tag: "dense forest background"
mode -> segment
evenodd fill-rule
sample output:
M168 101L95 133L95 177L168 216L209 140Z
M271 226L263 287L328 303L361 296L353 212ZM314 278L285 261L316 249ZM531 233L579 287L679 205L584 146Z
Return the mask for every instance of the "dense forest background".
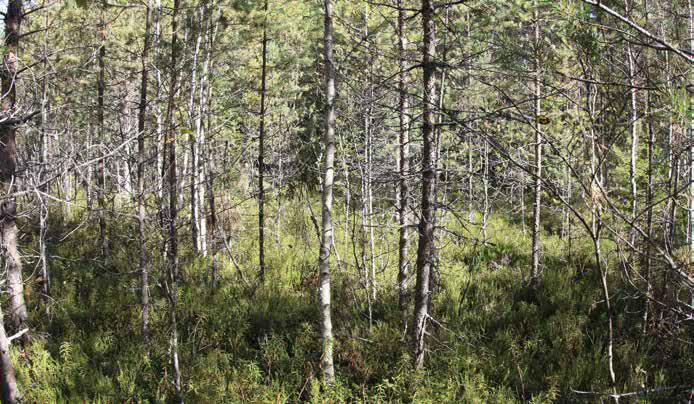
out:
M691 0L31 0L2 1L4 38L0 109L0 247L3 299L0 314L0 386L3 402L606 402L686 402L694 399L694 114L693 110L694 10Z

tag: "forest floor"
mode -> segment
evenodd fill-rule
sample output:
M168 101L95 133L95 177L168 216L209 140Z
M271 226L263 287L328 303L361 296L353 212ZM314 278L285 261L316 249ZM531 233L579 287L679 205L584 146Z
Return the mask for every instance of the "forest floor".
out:
M485 402L551 402L600 401L604 396L575 394L573 390L607 393L611 391L606 357L607 318L589 241L576 238L569 243L555 235L543 234L542 281L535 292L526 287L531 239L521 226L495 215L489 220L487 243L480 243L480 227L446 222L447 231L441 233L426 370L417 372L411 370L410 345L398 307L396 227L379 226L376 243L376 300L365 291L364 269L353 264L362 260L360 223L355 224L357 242L345 238L344 215L338 218L336 247L341 259L333 261L333 300L337 385L328 390L321 385L319 376L320 344L316 290L317 240L312 220L302 201L286 202L278 227L268 219L267 274L265 285L254 287L257 264L256 220L252 206L236 215L235 223L227 224L231 260L222 243L210 244L210 252L218 251L216 261L220 276L216 288L212 288L212 257L200 258L184 247L181 255L182 277L179 288L178 327L184 394L187 402ZM159 286L164 262L159 253L151 255L153 308L151 344L145 345L140 334L140 315L137 232L134 221L114 220L109 236L112 249L107 259L100 252L96 222L75 211L69 218L54 214L49 237L53 293L45 306L37 293L29 297L32 324L36 329L33 343L25 352L18 348L13 351L19 381L28 402L86 402L165 401L173 389L170 378L168 308ZM683 342L644 333L635 298L614 268L610 274L616 317L615 364L619 392L680 385L694 380L694 349ZM670 392L642 399L649 402L676 400L683 392ZM160 249L161 239L151 230L150 250ZM33 240L24 239L24 255L31 261ZM29 286L36 277L27 276Z

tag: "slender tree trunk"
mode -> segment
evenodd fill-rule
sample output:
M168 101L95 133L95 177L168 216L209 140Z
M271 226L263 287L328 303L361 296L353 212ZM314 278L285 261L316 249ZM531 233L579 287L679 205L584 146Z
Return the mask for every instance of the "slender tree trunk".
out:
M350 223L351 197L351 192L350 173L349 166L347 162L347 154L346 150L342 141L342 137L339 137L340 146L341 150L342 162L342 169L344 174L345 182L345 198L344 202L345 210L345 219L343 231L343 237L346 242L349 238Z
M218 237L220 237L218 226L216 204L214 189L215 168L215 164L214 160L210 160L208 165L206 174L208 207L210 216L210 222L212 238L214 242L213 246L218 243ZM212 256L211 291L213 294L217 287L218 279L217 257L218 249L214 246L212 250ZM208 128L211 121L211 116L208 120Z
M140 98L138 116L138 154L137 177L137 210L140 251L139 269L141 277L141 291L142 319L141 332L145 343L149 344L149 298L150 300L147 260L147 252L145 228L146 213L145 204L145 169L147 158L145 144L145 139L147 104L148 71L149 51L151 43L150 32L151 28L152 2L149 0L146 6L145 36L141 64L142 69L141 76Z
M475 206L473 202L474 200L473 196L474 192L474 162L473 164L474 140L472 134L466 135L467 156L467 164L468 200L468 219L471 223L475 218Z
M259 231L258 235L259 245L259 279L262 284L265 278L265 215L264 211L265 207L264 170L265 171L264 163L265 145L266 105L266 99L267 91L266 86L267 64L267 22L268 0L264 0L264 16L262 40L262 55L260 101L260 113L259 134L258 167L258 219Z
M374 96L373 79L372 67L373 63L369 38L369 6L367 2L365 6L365 28L364 32L367 39L365 45L365 50L369 61L367 69L366 96L365 130L366 144L366 174L365 178L366 184L366 196L365 200L366 204L367 218L366 224L368 228L369 256L369 270L371 301L376 301L377 297L376 267L375 256L375 237L373 219L374 214L373 203L373 109Z
M409 186L408 179L410 168L409 133L410 128L407 86L407 79L405 54L407 42L406 35L406 12L403 8L403 0L398 0L398 28L399 73L398 80L399 102L399 148L398 163L399 179L398 194L399 242L398 275L399 306L402 313L404 329L407 333L407 320L409 304L409 293L408 289L409 277L408 244L409 240L409 224L410 220L408 211L409 193Z
M155 0L155 8L153 17L154 39L153 37L154 64L156 67L154 71L156 81L154 111L156 119L156 137L155 141L156 147L156 156L157 168L154 180L156 184L156 197L158 205L159 217L159 226L163 229L165 225L163 215L165 211L164 188L165 157L166 149L164 132L163 127L163 116L161 102L163 96L162 89L162 70L163 68L161 52L162 40L162 30L161 26L162 10L161 0Z
M334 338L332 328L330 278L330 265L329 261L334 234L332 219L334 171L335 139L335 124L336 118L334 101L336 93L335 84L335 69L333 57L333 7L332 0L324 0L324 49L326 85L326 101L327 105L325 119L323 175L322 186L322 222L319 261L319 298L321 317L321 332L323 343L323 349L321 364L324 379L327 384L333 384L335 377L333 358Z
M92 213L94 206L94 194L92 181L94 176L94 170L93 165L88 165L86 172L86 177L83 182L84 182L84 189L86 196L88 212ZM86 144L89 148L93 148L93 136L91 123L87 121L87 135ZM58 193L60 193L60 187L58 187Z
M11 319L17 331L26 327L27 311L23 293L22 268L17 248L16 198L10 194L15 193L16 153L16 128L12 125L1 125L0 130L0 178L3 196L0 206L0 256L5 262L10 300ZM23 13L21 0L9 0L4 20L5 28L5 45L3 66L0 70L2 93L1 107L3 116L9 118L16 112L16 84L18 60L17 54ZM2 402L7 403L16 403L22 399L18 389L9 350L9 342L5 329L1 306L0 309L0 383L2 390Z
M489 193L489 144L488 140L485 136L482 140L482 170L483 195L482 218L481 230L482 232L482 242L486 245L488 238L487 230L488 228L488 220L490 212Z
M540 123L541 105L541 84L542 76L539 57L539 49L535 49L534 68L534 104L535 130L535 153L534 157L535 173L533 217L532 242L532 263L530 281L530 285L534 288L538 286L540 273L541 235L542 173L542 136ZM540 47L540 15L537 0L534 3L535 8L534 15L535 22L534 33L534 42L536 48Z
M646 233L641 261L643 277L646 284L646 294L644 304L644 310L642 320L642 332L645 336L649 329L649 322L652 316L651 309L652 289L651 276L652 252L653 226L654 175L655 130L654 125L654 118L651 112L651 94L649 90L645 90L644 113L648 133L647 172L646 205ZM644 57L644 62L645 82L648 87L652 86L648 54L646 53ZM644 0L643 5L646 24L650 19L650 5L648 0Z
M218 242L219 233L214 188L214 180L216 173L216 162L213 156L209 156L211 157L206 161L204 177L206 184L206 194L208 201L209 216L211 229L212 238L214 242L213 246ZM213 126L213 118L214 116L212 106L213 99L212 94L212 86L210 82L205 89L207 95L205 103L206 125L208 132ZM208 67L205 69L214 76L214 66L212 58L213 50L218 26L218 22L215 22L208 45L208 51L207 59ZM218 247L213 247L212 250L213 257L211 290L212 294L216 290L218 281L217 259ZM210 19L214 19L214 1L210 5L212 11L210 13Z
M0 390L3 404L13 404L22 402L22 398L16 381L14 369L11 359L10 350L10 342L5 329L2 311L0 308Z
M690 121L689 134L690 146L689 150L690 160L690 169L689 178L690 182L689 191L689 199L688 216L689 220L688 233L688 239L690 250L690 263L694 263L694 196L694 111L694 102L690 102ZM690 49L693 54L694 52L694 7L692 7L692 1L688 0L688 4L690 24ZM692 77L692 72L693 70L690 65L689 74L690 80ZM694 305L694 294L692 298Z
M177 197L178 192L176 147L177 131L174 119L175 100L178 89L178 31L177 18L180 6L180 0L174 0L173 7L170 70L170 81L169 96L166 117L166 137L165 144L168 149L167 173L168 211L166 215L168 230L167 269L167 295L169 300L171 337L171 358L175 392L174 401L182 402L181 377L178 355L177 306L178 256L177 231L177 208L178 204Z
M193 28L197 21L199 29L193 29L195 32L195 45L193 49L191 64L190 95L188 105L191 129L189 133L190 163L190 184L191 234L194 250L199 253L201 249L199 232L200 206L198 187L198 167L200 163L200 152L197 141L197 131L193 132L192 128L197 120L198 110L198 105L196 105L198 63L202 38L202 15L198 16L195 22L196 16L200 11L195 10L191 18L191 22L190 26Z
M373 300L371 292L372 288L372 280L369 269L369 256L367 253L367 248L369 228L368 198L369 193L368 189L369 185L368 161L368 155L367 159L363 166L360 163L361 177L361 237L360 241L361 249L361 263L359 266L362 277L366 294L368 314L369 327L373 326ZM368 150L368 143L364 146Z
M525 173L521 173L521 182L519 199L521 215L521 228L523 235L527 234L526 215L526 189L527 186Z
M17 162L16 137L16 125L0 125L0 176L3 198L0 204L0 251L7 273L7 282L9 294L10 310L10 317L15 329L19 331L27 327L26 323L28 316L23 287L22 266L17 244L18 240L16 221L17 210L16 199L12 194L17 190L15 173ZM13 0L8 2L8 8L5 17L5 50L4 62L0 72L2 83L2 93L3 97L1 102L2 114L9 119L16 113L16 83L18 71L18 61L17 50L19 43L21 22L23 17L22 2ZM29 332L23 335L24 342L29 342Z
M674 116L668 117L668 136L667 140L668 162L668 170L667 181L669 192L669 197L666 206L666 225L664 241L666 251L672 253L675 240L676 228L676 214L678 194L679 164L679 153L675 153L674 147L675 143L674 130ZM672 87L672 75L669 54L665 53L666 88L669 92Z
M98 50L97 57L98 68L97 77L97 134L100 142L105 142L104 113L105 73L106 37L106 23L104 20L102 9L100 22L101 34L101 43ZM98 164L97 193L99 229L99 241L102 255L108 258L109 252L106 218L106 157L103 155Z
M643 276L646 283L646 296L643 317L643 333L646 334L648 330L649 317L651 313L651 303L652 293L651 274L652 254L651 242L653 235L653 210L654 188L654 162L655 132L653 119L650 115L650 93L646 92L645 110L648 129L648 158L647 175L648 179L646 199L647 212L646 213L646 239L644 243L644 251L642 259L643 271Z
M48 221L50 212L48 194L50 188L47 182L47 170L50 140L48 109L48 74L49 70L48 57L48 38L49 30L45 30L44 34L43 51L43 63L44 77L42 81L41 118L39 183L41 184L39 190L41 194L40 198L41 204L39 216L40 225L39 234L39 256L41 268L42 284L42 298L45 308L46 315L50 313L49 303L50 289L50 274L47 253L47 245ZM49 25L49 13L45 13L44 23L47 28Z
M433 252L435 248L434 234L436 163L435 124L434 110L436 101L435 88L435 37L434 6L432 0L422 0L423 38L423 118L422 185L421 217L418 229L419 235L416 266L417 270L414 317L412 333L414 344L413 362L416 369L423 368L426 349L426 325L429 315L430 278Z
M284 160L282 146L286 143L282 131L280 131L277 136L278 146L274 147L277 150L278 158L277 157L278 165L276 179L273 181L275 193L277 194L277 206L275 220L275 242L276 246L279 246L281 241L281 235L280 231L282 224L281 220L283 211L282 196L278 191L283 188L284 178Z
M591 194L591 236L594 247L594 256L596 261L596 265L600 274L604 303L608 318L608 327L607 358L610 381L613 388L613 393L616 393L616 376L614 368L614 314L610 299L607 269L603 263L601 239L603 226L602 217L603 183L603 171L602 167L603 161L599 153L601 146L597 138L598 134L596 133L595 128L591 125L589 136L590 140ZM595 102L597 102L597 94L592 93L590 83L586 83L587 89L586 99L587 101L587 110L591 121L594 121Z
M208 173L208 200L210 216L210 225L212 229L212 235L215 240L219 237L217 223L216 202L214 192L214 176L212 173ZM217 250L215 247L212 252L213 257L212 270L211 290L214 292L216 290L218 281L217 256Z
M679 155L674 153L673 148L676 141L672 120L668 126L668 141L670 152L669 180L670 188L670 198L668 202L668 225L666 239L666 247L667 251L672 252L676 241L677 221L677 214L679 191L679 178L680 164Z
M627 43L627 51L629 74L629 83L631 87L630 92L631 113L630 122L631 143L630 162L630 167L631 203L631 218L635 223L637 216L637 181L636 176L638 153L638 129L637 125L638 117L638 106L637 99L638 93L636 88L634 58L631 46ZM630 231L630 241L633 246L636 236L636 231L632 228Z
M206 257L208 253L208 241L207 210L204 203L207 193L207 181L206 177L209 170L210 158L206 145L206 130L204 119L208 113L208 104L211 100L211 87L209 83L209 78L210 66L212 62L212 47L215 39L217 27L216 22L210 33L210 21L212 17L211 7L215 4L212 2L205 2L203 7L205 19L205 27L206 39L204 48L205 54L205 58L200 79L199 90L200 95L199 112L196 121L196 137L198 145L197 147L201 157L197 172L198 194L197 200L199 205L199 239L200 251L203 257ZM207 128L211 127L208 123Z
M437 167L434 178L435 202L445 205L446 201L446 168L444 160L442 158L442 146L443 122L444 114L440 113L435 121L434 131L435 159L434 165ZM440 277L437 277L439 260L439 249L433 249L431 260L432 264L430 270L430 287L428 303L430 313L432 305L432 297L440 283ZM445 69L441 69L439 73L440 79L437 94L438 100L436 106L439 111L445 111L445 106L446 84L447 75ZM440 63L444 65L448 65L448 37L449 29L444 29L442 36ZM435 240L436 234L436 230L439 221L444 221L445 210L435 210L433 220L434 233L433 237ZM448 28L450 19L450 6L444 5L443 12L442 25ZM485 212L488 212L489 204L488 193L486 193L488 183L485 183ZM488 148L485 155L486 167L485 178L488 178ZM486 228L487 220L485 215L484 228L484 239L486 240ZM441 181L439 170L444 176L444 181Z

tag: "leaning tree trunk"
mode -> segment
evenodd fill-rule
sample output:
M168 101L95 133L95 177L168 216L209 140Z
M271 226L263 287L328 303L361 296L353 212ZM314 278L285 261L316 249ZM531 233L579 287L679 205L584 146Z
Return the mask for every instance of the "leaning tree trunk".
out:
M399 306L403 316L403 327L407 332L407 314L409 305L408 284L409 273L408 250L409 229L408 202L409 187L408 182L410 153L409 152L409 110L407 88L407 79L405 55L406 42L405 27L406 13L403 8L403 0L398 0L398 34L399 68L398 88L399 92L399 145L398 168L399 175L398 194L399 240L398 277Z
M436 160L434 109L436 100L435 91L435 37L434 6L432 0L422 0L423 38L423 125L422 176L422 189L421 216L418 228L419 236L416 267L417 271L414 318L412 333L414 345L414 352L413 359L415 368L421 369L424 365L426 325L429 315L429 309L430 279L432 264L431 260L435 246L434 237Z
M22 17L22 1L10 1L5 18L5 48L4 65L1 70L2 88L2 111L4 123L0 125L0 180L2 188L3 199L0 205L0 252L5 263L9 293L10 309L10 318L16 331L26 328L28 314L24 296L21 259L17 248L16 205L16 198L12 195L16 190L16 184L17 180L15 176L17 160L16 143L16 122L18 118L14 116L16 112L16 87L18 60L16 55L19 42ZM29 342L29 332L23 335L23 341Z
M333 384L335 377L333 359L334 336L332 331L330 277L330 266L329 261L334 233L332 218L335 146L335 126L336 116L334 104L336 92L335 85L335 70L333 56L333 6L331 0L324 0L324 47L326 86L326 102L325 129L323 141L324 145L324 152L322 190L322 222L319 261L319 299L321 318L321 332L323 343L323 351L321 361L321 366L325 382L329 384Z
M18 388L15 376L14 369L11 359L10 351L10 341L6 333L3 320L2 311L0 308L0 390L2 399L2 403L11 404L21 402L21 395Z
M607 315L608 336L607 345L607 362L609 375L613 393L616 393L616 376L614 368L614 313L610 298L608 280L608 268L604 263L601 243L602 231L604 226L603 219L604 180L603 157L600 153L603 145L600 139L601 135L597 133L595 125L590 125L588 136L590 142L589 146L591 175L590 190L591 224L590 235L593 243L595 263L600 276L605 308ZM591 83L586 81L586 110L591 121L595 123L595 112L598 108L597 101L597 93L593 93Z

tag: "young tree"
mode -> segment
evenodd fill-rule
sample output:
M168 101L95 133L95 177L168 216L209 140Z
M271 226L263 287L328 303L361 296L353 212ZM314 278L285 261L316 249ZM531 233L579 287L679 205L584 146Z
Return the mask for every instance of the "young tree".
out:
M333 7L332 0L324 0L324 39L325 86L326 96L325 129L323 139L324 154L323 161L322 199L322 217L319 260L319 299L321 318L321 330L323 349L321 364L324 380L328 384L333 384L335 377L333 358L334 338L332 329L331 300L330 256L333 243L334 231L332 219L335 147L335 123L336 119L335 106L335 68L333 56Z
M178 24L177 19L180 7L180 0L173 0L170 69L170 83L165 125L165 144L168 150L168 159L166 167L167 179L168 207L166 220L168 229L166 289L166 294L169 300L169 310L171 334L171 345L170 349L175 392L174 400L182 403L181 375L178 352L177 299L177 285L179 273L178 262L177 207L178 199L177 160L176 150L177 138L177 131L174 116L175 103L178 90Z
M694 264L694 102L690 101L690 111L689 134L689 139L690 143L689 152L691 162L690 167L689 179L690 183L689 190L689 201L688 212L689 228L688 228L690 255L690 263ZM694 55L694 8L692 4L692 0L688 0L688 6L690 25L690 50ZM694 294L692 294L692 305L694 305ZM690 65L690 76L692 75L691 71L693 70Z
M543 143L541 125L542 72L539 53L541 44L540 23L540 14L537 0L534 0L534 27L533 46L534 50L533 69L533 86L534 94L533 94L535 126L534 163L535 167L534 178L535 179L534 190L533 222L532 235L532 266L531 270L530 283L532 287L536 287L539 281L540 269L539 271L541 248L541 218L542 196L542 159Z
M397 24L398 46L398 89L399 121L399 143L397 160L399 177L397 194L398 208L399 233L398 278L399 305L402 312L405 331L407 330L407 319L409 304L409 297L408 286L409 270L408 249L410 220L409 215L409 188L408 179L410 168L410 146L409 133L410 129L409 112L409 99L407 90L406 51L407 42L406 33L406 11L403 5L403 0L398 0L397 4L398 10Z
M265 273L265 213L264 215L265 201L264 176L265 170L264 163L265 153L266 100L267 91L266 87L267 65L267 45L268 41L267 34L267 24L268 0L265 0L263 8L264 15L263 20L261 68L260 111L258 154L258 216L259 232L258 236L259 244L259 278L261 283L264 283Z
M149 287L149 276L147 264L146 225L145 190L145 170L147 157L145 144L146 128L149 51L151 40L150 36L152 8L151 0L148 0L146 5L144 46L141 57L141 64L142 70L141 75L140 96L138 114L138 151L137 174L137 208L138 230L140 247L139 268L141 276L141 290L142 320L141 331L145 343L149 343L149 302L150 298Z
M97 126L97 141L105 142L105 104L105 68L107 25L103 14L104 10L100 8L100 37L101 41L98 49L97 56L98 69L97 74L97 106L96 110ZM106 210L106 194L107 158L104 151L104 155L100 158L98 163L97 184L98 218L99 222L99 241L102 255L108 258L109 252L109 243L107 235Z
M50 211L48 193L50 189L47 176L48 172L50 136L49 121L49 53L48 46L49 30L45 30L43 38L42 55L42 63L44 77L41 82L40 131L40 165L38 171L38 175L40 198L41 205L39 216L39 258L41 266L42 288L43 299L45 306L45 313L49 314L50 276L47 248L48 220ZM49 26L49 13L46 11L44 21L45 26Z
M426 326L429 316L430 281L433 265L432 258L435 247L434 235L436 166L435 121L435 104L436 100L435 87L435 11L433 2L429 0L422 0L423 44L423 57L422 61L423 75L423 124L422 135L423 139L422 160L422 193L420 222L418 227L419 233L416 267L417 271L414 318L412 333L414 344L414 352L413 359L415 368L421 369L424 365Z

